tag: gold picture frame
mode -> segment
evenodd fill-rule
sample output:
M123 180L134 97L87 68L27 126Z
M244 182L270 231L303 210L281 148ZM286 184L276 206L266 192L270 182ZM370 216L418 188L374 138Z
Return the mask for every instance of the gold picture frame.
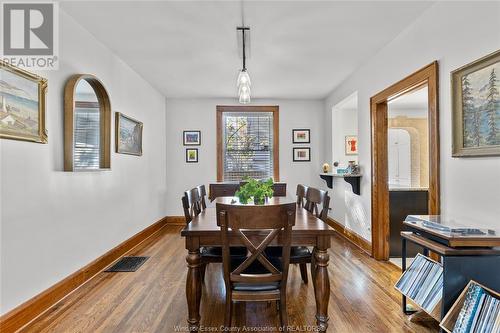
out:
M11 65L4 61L0 61L0 138L35 142L44 144L48 142L48 138L46 126L46 97L48 80L37 75ZM36 120L30 117L36 115Z
M498 106L500 95L500 69L500 49L486 56L459 68L451 72L452 121L452 157L500 156L500 123L495 125L495 118L500 119ZM491 71L495 72L497 79L493 81L493 88L497 93L491 98L488 92L491 88ZM488 99L492 99L493 109L487 106ZM494 138L495 126L499 131L496 135L496 141ZM490 84L489 88L484 91L484 86ZM488 126L493 126L493 130L488 130ZM491 113L492 113L493 125L491 125Z
M143 152L142 147L143 123L137 120L123 114L119 112L115 112L115 148L116 153L132 155L138 156L142 156ZM132 133L128 133L131 142L126 145L123 141L122 133L121 129L125 122L129 124L134 126Z

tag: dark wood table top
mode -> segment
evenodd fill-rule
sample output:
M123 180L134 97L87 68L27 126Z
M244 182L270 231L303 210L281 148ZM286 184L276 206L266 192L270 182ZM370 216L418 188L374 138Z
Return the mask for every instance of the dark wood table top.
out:
M335 233L335 230L326 223L321 220L301 207L297 207L295 225L292 229L292 234L315 235L331 235ZM202 236L215 233L220 234L220 228L217 224L216 217L216 208L207 208L190 222L181 232L181 236L185 237L190 236ZM289 197L273 197L266 202L266 205L291 203L296 201ZM215 203L236 204L240 204L237 197L220 197L215 199ZM248 205L254 205L250 201ZM230 202L234 199L234 203Z

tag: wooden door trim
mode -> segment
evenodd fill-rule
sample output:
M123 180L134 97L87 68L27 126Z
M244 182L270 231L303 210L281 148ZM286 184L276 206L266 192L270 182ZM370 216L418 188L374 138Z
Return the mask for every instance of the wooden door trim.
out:
M279 105L269 106L258 106L250 105L252 106L234 105L235 106L227 105L218 105L216 108L217 115L216 116L216 127L217 135L216 133L217 155L217 181L219 182L223 181L223 165L222 142L222 114L225 112L273 112L273 174L274 182L279 182L279 109Z
M371 130L372 188L372 254L375 259L382 260L388 260L389 256L389 206L388 175L387 110L387 102L427 83L428 89L428 103L429 151L429 214L440 214L440 168L439 120L438 103L438 63L435 61L370 98L371 118Z

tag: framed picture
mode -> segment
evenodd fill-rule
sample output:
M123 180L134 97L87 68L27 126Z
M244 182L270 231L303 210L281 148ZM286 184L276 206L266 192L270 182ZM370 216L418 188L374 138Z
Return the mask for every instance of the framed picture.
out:
M295 147L293 149L293 161L296 162L307 162L311 161L310 156L310 148L308 147L303 147L299 148Z
M0 60L0 138L20 140L42 143L47 143L47 133L45 125L46 93L47 89L47 80L36 75L8 64Z
M125 115L119 112L115 112L115 139L116 153L126 154L133 155L142 156L142 141L143 123Z
M186 163L198 163L198 149L196 148L190 148L186 149Z
M296 143L310 143L310 129L293 129L292 131L293 141L294 145Z
M357 155L358 153L358 149L357 136L353 135L349 136L346 136L345 139L345 155Z
M197 130L196 131L190 130L188 131L183 131L183 144L186 146L194 146L201 145L201 131Z
M453 127L452 132L453 138L452 157L479 156L493 156L500 155L500 50L493 53L451 72L451 87Z

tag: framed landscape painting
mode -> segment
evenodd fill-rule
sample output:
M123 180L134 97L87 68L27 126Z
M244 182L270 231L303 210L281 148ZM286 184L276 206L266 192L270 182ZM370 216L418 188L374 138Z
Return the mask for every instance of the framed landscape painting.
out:
M186 163L198 163L198 149L196 148L189 148L191 149L186 149Z
M493 156L500 155L500 50L451 72L451 76L453 128L453 138L452 157L479 156Z
M45 126L45 108L47 84L47 80L24 70L19 69L4 62L0 61L0 138L30 141L41 143L47 143L47 132Z
M292 130L293 138L293 143L310 143L310 129L294 129Z
M345 155L357 155L358 153L358 141L357 136L353 135L349 136L346 136L345 139Z
M311 161L310 154L310 149L309 147L305 147L303 148L293 148L293 161L296 162L307 162Z
M115 114L115 137L116 151L117 153L141 156L142 154L142 141L143 123L125 115L117 111Z
M201 131L197 130L190 130L186 131L183 131L183 145L188 146L193 145L191 146L201 145Z

